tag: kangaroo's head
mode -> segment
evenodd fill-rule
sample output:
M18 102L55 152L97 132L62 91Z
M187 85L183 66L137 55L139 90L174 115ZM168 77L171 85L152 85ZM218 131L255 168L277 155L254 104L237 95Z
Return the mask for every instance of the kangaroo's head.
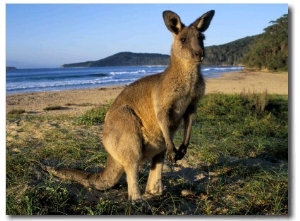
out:
M204 46L203 42L205 38L203 32L207 30L214 15L215 11L211 10L204 14L187 27L182 23L179 16L175 13L171 11L163 11L163 17L165 24L169 31L173 33L174 40L172 46L172 56L176 56L180 59L182 59L194 62L199 63L203 61L205 55L204 50Z

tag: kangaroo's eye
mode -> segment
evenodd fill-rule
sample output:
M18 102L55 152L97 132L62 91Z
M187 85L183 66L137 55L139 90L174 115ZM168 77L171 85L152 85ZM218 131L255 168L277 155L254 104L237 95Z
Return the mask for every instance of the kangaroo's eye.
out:
M182 38L179 40L183 43L187 42L186 41L186 38Z
M198 35L197 37L198 39L203 41L204 39L205 41L205 36L203 35Z

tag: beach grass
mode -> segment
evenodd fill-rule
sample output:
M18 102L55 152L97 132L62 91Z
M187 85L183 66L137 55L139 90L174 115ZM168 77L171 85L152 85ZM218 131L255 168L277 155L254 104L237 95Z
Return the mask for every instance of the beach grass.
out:
M22 114L26 112L24 109L15 109L10 111L6 114L11 115L17 115Z
M76 123L80 125L96 125L104 123L104 119L107 111L111 105L113 101L111 101L107 104L99 107L95 107L87 111L86 112L85 114L81 115L76 118Z
M46 111L61 110L67 109L67 107L59 106L60 105L57 105L53 106L49 106L44 108L43 110Z
M258 93L245 91L240 94L225 94L219 93L206 95L200 102L193 127L189 149L185 157L175 165L165 164L163 176L164 195L157 197L150 197L142 203L131 204L127 200L127 187L125 176L121 178L120 182L110 190L100 191L84 188L77 184L67 181L63 181L41 170L40 164L75 168L92 172L97 172L105 166L106 158L106 153L101 142L102 127L105 114L110 104L100 107L94 107L80 116L60 115L38 115L27 113L7 113L6 156L6 213L10 215L82 214L97 215L105 214L132 215L148 214L155 215L287 215L289 211L288 204L288 95L271 95L266 92ZM146 185L149 168L148 163L140 172L140 184L142 193ZM177 147L181 144L184 129L180 128L174 140Z

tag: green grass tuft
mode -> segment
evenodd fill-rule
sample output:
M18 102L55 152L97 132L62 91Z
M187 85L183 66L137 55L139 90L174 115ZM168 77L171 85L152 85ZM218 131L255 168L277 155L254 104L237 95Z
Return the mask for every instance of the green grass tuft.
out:
M100 107L96 107L89 110L84 114L78 117L77 116L76 122L77 124L82 125L98 125L104 123L105 116L108 109L111 106L112 102L111 102L106 105Z

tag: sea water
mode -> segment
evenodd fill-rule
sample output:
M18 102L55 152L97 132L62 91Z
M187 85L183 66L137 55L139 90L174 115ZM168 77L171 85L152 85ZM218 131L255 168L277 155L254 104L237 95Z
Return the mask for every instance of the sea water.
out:
M77 68L58 68L22 69L6 70L6 93L9 94L18 93L35 92L56 91L78 89L82 89L99 87L129 84L138 79L145 76L161 72L165 70L166 66L116 66L112 67ZM224 72L234 72L242 70L244 67L228 66L204 66L201 68L204 78L213 78L221 76Z

